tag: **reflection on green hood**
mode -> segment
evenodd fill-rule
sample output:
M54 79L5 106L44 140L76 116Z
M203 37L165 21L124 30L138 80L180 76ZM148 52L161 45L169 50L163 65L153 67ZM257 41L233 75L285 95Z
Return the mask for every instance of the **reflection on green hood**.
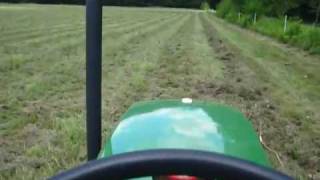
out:
M250 122L239 112L229 107L206 102L189 102L185 103L179 100L159 100L157 101L135 103L121 119L122 120L114 132L111 138L102 152L101 157L105 157L116 154L141 150L170 148L181 149L186 149L201 150L215 152L236 157L269 167L269 162L256 134Z

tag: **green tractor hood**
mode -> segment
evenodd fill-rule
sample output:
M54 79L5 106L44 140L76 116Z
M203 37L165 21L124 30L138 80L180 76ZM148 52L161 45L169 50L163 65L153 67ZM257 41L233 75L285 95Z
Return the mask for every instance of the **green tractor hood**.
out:
M158 101L142 102L134 104L123 116L120 123L115 130L110 139L108 139L105 147L100 154L101 158L116 154L142 150L159 149L169 148L199 150L215 152L236 157L256 163L265 166L270 166L267 157L251 124L241 113L231 108L222 105L204 102L188 100L184 102L180 100L162 100Z

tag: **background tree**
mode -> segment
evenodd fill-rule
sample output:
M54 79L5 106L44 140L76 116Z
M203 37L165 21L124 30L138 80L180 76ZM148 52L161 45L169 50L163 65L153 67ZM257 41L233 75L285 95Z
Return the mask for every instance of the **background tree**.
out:
M268 9L270 14L273 15L279 16L283 16L291 9L298 7L300 3L300 0L270 0L268 4L269 4L269 8Z
M319 23L320 13L320 0L309 0L309 5L311 9L311 12L315 14L315 19L314 24L318 24Z
M245 13L250 14L255 14L255 13L259 15L261 15L265 13L265 7L263 3L263 1L259 0L245 0L243 3L242 8Z

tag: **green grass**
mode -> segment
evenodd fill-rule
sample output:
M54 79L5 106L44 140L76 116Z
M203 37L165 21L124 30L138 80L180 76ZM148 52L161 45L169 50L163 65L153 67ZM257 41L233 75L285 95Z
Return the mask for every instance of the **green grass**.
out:
M320 126L317 121L320 117L318 110L320 103L319 95L320 89L319 83L320 77L318 74L319 60L319 56L311 56L300 50L285 47L281 44L275 42L270 39L239 28L214 18L215 25L221 36L228 40L235 51L243 55L242 60L255 74L264 84L272 98L279 106L277 110L279 113L272 122L265 122L269 128L264 130L269 139L277 151L282 152L285 159L285 156L292 156L290 161L295 161L300 165L307 165L312 166L313 161L318 161L318 158L314 159L314 155L319 153L320 150L318 144L320 143L317 139ZM294 163L290 163L281 168L288 172L291 169L295 169L295 177L305 177L300 169L295 167ZM294 134L288 135L291 130L294 130ZM286 130L285 134L280 132ZM278 142L283 140L283 144ZM309 147L307 148L299 148L301 147Z
M320 79L317 71L319 57L306 55L301 52L287 48L263 37L248 31L234 27L196 11L154 8L126 8L104 7L103 52L103 97L102 101L103 115L103 138L107 138L117 124L120 116L135 102L145 100L191 97L202 100L216 101L234 106L251 118L257 130L260 120L264 122L264 139L269 146L279 151L287 167L281 167L274 161L275 167L292 175L305 177L318 171L317 165L310 169L312 163L318 163L319 151L317 138L319 134L318 111L320 95L318 83ZM85 81L85 49L84 8L80 6L9 5L1 3L0 8L0 131L0 179L36 179L49 177L62 170L68 169L84 162L86 158L85 145L85 101L84 97ZM274 155L269 152L270 159L274 160Z
M290 20L288 23L288 27L286 32L284 33L284 21L280 19L263 17L258 20L256 25L251 25L250 28L264 34L275 38L285 43L288 43L295 46L299 47L312 53L319 54L320 52L320 30L318 27L314 27L310 25L305 25L298 21Z
M223 18L231 22L239 25L246 28L251 29L265 35L269 36L278 40L284 43L287 43L293 46L295 46L310 52L312 54L320 54L320 28L316 26L313 26L305 24L300 20L297 20L293 18L289 18L287 25L287 29L285 33L284 28L284 17L280 18L274 18L262 16L258 17L256 24L253 23L253 17L246 14L242 14L240 20L235 10L230 9L231 5L223 4L227 7L220 6L218 10L218 16Z
M0 42L1 61L0 66L1 74L0 81L2 85L0 89L0 130L1 140L0 179L34 179L51 176L61 170L70 168L85 161L84 104L85 71L84 36L84 9L80 6L1 5L0 14L1 33ZM103 97L104 137L108 136L122 113L133 103L140 100L157 98L161 95L170 98L187 96L191 90L182 87L168 88L159 86L168 80L154 75L166 69L162 64L167 65L162 59L170 60L176 48L171 43L176 43L180 36L177 32L184 32L183 41L188 42L194 40L205 48L206 40L203 34L195 34L189 38L190 30L183 28L195 25L187 23L196 16L194 12L165 9L155 9L118 8L108 7L104 8L103 55ZM205 73L197 77L186 76L191 83L201 78L218 74L219 70L212 74L210 69L203 65L212 60L212 52L208 49L201 49L205 57L200 59L197 51L192 50L194 44L188 44L193 61L203 60L203 62L193 67L185 66L178 72L176 68L170 69L167 73L184 73L193 72L194 68ZM182 61L186 56L181 52L177 57ZM216 61L212 61L210 66L215 68ZM177 82L176 77L172 77L170 81ZM173 49L167 49L171 45Z

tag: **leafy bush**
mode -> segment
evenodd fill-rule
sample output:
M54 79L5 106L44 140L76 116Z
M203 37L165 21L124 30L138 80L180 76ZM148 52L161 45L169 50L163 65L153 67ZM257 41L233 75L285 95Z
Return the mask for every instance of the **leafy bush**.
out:
M292 22L290 23L289 23L287 32L284 34L287 35L291 40L294 36L298 36L302 31L301 24L300 22Z
M237 22L243 27L249 27L252 23L252 17L247 15L242 15L240 19L241 20Z
M282 35L278 34L280 35L276 36L277 37L283 42L285 43L289 43L293 45L297 44L297 40L298 40L302 33L302 26L300 22L296 21L290 21L292 22L288 22L288 24L287 31L282 33Z
M229 21L234 23L237 22L237 18L238 19L236 14L234 13L236 12L230 12L226 15L225 19Z
M265 10L265 7L262 1L260 0L245 0L243 4L243 12L247 14L255 14L260 15L264 14Z
M313 28L307 29L300 37L297 41L296 43L306 50L308 50L312 53L319 53L320 55L320 29L315 27Z
M210 10L210 5L207 1L203 1L201 4L200 9L205 10Z
M228 17L229 19L233 18L234 14L236 14L236 9L232 2L232 0L226 0L222 1L222 2L218 4L217 9L217 15L220 17L224 18Z
M261 17L257 22L255 26L251 28L253 28L256 31L269 36L275 37L278 39L280 39L283 34L283 21L282 21L279 19L270 18L266 17Z

